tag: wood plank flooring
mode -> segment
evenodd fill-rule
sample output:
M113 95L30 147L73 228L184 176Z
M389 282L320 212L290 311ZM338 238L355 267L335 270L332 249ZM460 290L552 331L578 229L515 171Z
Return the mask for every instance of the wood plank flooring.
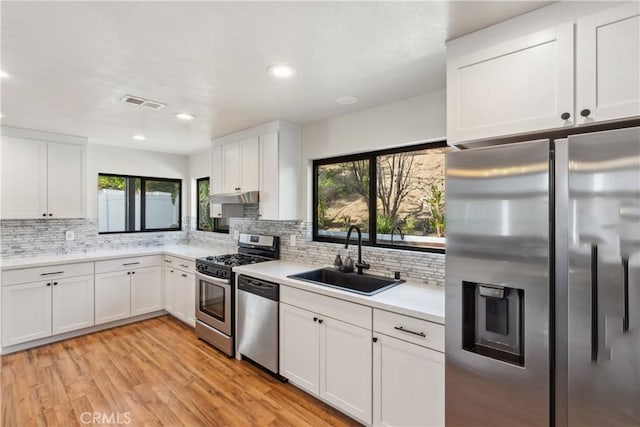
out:
M108 425L151 426L354 426L359 424L289 384L284 384L248 363L229 358L196 338L193 331L168 315L158 318L99 332L1 357L1 427Z

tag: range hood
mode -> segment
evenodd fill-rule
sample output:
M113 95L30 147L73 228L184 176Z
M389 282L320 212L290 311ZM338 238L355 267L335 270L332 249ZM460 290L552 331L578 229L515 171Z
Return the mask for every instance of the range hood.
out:
M227 204L238 204L259 203L259 191L248 191L246 192L223 193L213 194L210 197L210 203Z

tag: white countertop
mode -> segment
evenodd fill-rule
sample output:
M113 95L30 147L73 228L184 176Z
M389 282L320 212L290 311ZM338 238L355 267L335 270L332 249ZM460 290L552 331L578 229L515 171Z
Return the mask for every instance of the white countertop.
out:
M80 262L88 262L119 258L136 256L153 255L170 255L192 260L198 257L217 255L229 253L229 249L223 247L192 245L184 244L186 245L172 245L149 247L138 247L95 252L77 253L54 255L49 255L18 258L10 258L2 260L0 266L2 270L10 270L26 268L65 264Z
M271 261L257 264L236 267L232 269L238 274L243 274L312 292L345 300L364 305L443 324L445 319L445 293L444 288L408 281L372 296L367 296L320 285L316 285L305 281L290 278L286 276L320 268L323 266L295 263L284 261Z

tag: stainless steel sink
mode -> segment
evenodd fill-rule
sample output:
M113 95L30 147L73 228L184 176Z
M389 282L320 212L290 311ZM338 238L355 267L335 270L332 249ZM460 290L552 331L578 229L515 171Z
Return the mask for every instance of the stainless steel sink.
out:
M288 276L288 277L301 280L320 285L327 286L343 290L370 296L383 291L404 282L404 280L393 279L384 277L367 274L345 273L329 268L322 268Z

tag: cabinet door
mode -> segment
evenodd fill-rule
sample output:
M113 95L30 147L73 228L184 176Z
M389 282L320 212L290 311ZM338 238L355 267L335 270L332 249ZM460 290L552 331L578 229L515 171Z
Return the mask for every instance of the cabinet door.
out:
M223 193L222 182L222 152L220 146L213 146L211 149L211 163L210 184L209 188L211 194ZM210 216L213 218L222 217L222 205L218 203L210 203Z
M53 316L52 319L52 333L55 335L92 326L94 325L94 276L91 275L77 277L53 280L52 307Z
M240 147L238 143L232 143L221 146L222 172L222 193L230 193L240 191L240 166L241 162Z
M184 310L185 322L192 327L195 327L196 319L196 282L195 275L190 273L180 272L181 289L185 296L184 305Z
M129 317L131 312L130 307L130 279L131 275L126 271L120 271L116 272L95 274L95 323L96 325Z
M46 181L47 173L47 142L13 137L2 136L1 190L2 204L2 218L42 218L47 216L47 185Z
M51 335L51 287L48 282L35 282L18 285L6 286L2 288L2 346L8 346L49 336Z
M161 275L161 266L138 269L131 271L131 316L134 316L163 309L163 301L162 297L163 293Z
M165 305L165 310L170 313L175 315L174 288L175 290L176 273L173 267L167 266L165 268L164 283Z
M576 107L579 124L636 116L640 116L640 3L633 2L579 19L577 25L576 80Z
M278 132L271 132L260 136L260 153L259 206L260 218L270 220L279 220L279 183L278 140Z
M372 331L343 322L321 316L320 341L320 397L366 424L371 424L372 395Z
M240 185L241 191L259 191L260 167L260 150L259 137L255 136L241 141L239 142L241 156L240 157L241 162L240 169Z
M374 334L378 341L373 344L373 425L378 426L444 426L444 361L444 354L433 350L380 334Z
M80 145L57 143L48 143L48 156L47 191L48 195L47 210L48 217L59 218L81 218L86 216L85 147Z
M174 290L174 316L183 322L187 322L187 315L188 301L189 296L187 295L188 289L185 288L186 283L182 275L183 273L176 269L175 273Z
M573 23L563 25L513 40L463 56L449 59L447 67L447 137L450 144L465 141L574 125L573 82ZM567 121L562 118L563 112L571 115Z
M280 337L279 341L280 351L280 374L299 387L313 394L318 395L320 390L319 381L319 356L320 352L319 343L319 329L317 321L318 315L281 302L279 306L280 322Z

